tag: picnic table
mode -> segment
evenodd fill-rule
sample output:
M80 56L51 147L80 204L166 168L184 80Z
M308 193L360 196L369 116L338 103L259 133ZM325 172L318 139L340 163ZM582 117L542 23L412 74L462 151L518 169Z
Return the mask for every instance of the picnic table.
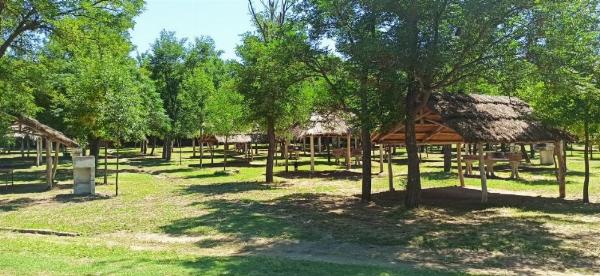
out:
M522 153L504 152L486 152L484 158L484 163L486 170L486 175L492 178L496 177L494 167L498 163L508 163L511 167L511 174L510 178L519 178L519 166L522 160ZM473 175L473 169L472 169L474 161L479 161L479 157L476 155L466 155L464 158L466 165L466 175Z

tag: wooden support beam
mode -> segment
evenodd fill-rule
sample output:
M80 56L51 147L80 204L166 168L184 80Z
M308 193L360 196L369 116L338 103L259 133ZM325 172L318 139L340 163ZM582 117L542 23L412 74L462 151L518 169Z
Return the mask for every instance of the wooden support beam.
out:
M349 132L347 135L347 143L346 160L347 170L350 170L351 168L351 135Z
M53 185L53 178L52 153L52 149L53 145L52 141L48 138L46 138L46 175L47 185L49 189L51 189Z
M404 130L405 126L405 124L403 123L399 123L391 130L386 134L377 140L382 140L387 138L388 136L392 135L397 132ZM429 112L422 113L415 118L415 122L420 121L425 117L433 113L431 111L427 111Z
M314 140L314 136L311 135L309 139L310 139L310 170L312 174L314 172L315 162L314 158L315 158Z
M392 164L392 152L391 147L388 147L387 154L388 172L389 189L390 191L394 191L393 175Z
M465 187L463 170L462 165L462 145L463 144L459 143L457 145L457 165L459 178L460 184L461 187Z
M55 153L55 157L53 165L53 179L57 178L56 177L56 175L58 168L59 162L59 158L60 148L61 144L58 142L54 143L56 144Z
M36 166L40 167L42 160L42 147L43 147L42 143L42 139L41 137L37 137L36 140Z
M384 167L384 149L383 144L380 143L379 145L380 161L379 163L380 171L379 173L383 173L384 169L383 167Z
M427 136L422 139L422 143L425 143L432 139L436 134L438 134L443 131L446 127L442 125L440 125L433 131L427 134Z
M318 138L318 152L319 154L322 153L322 138L320 135Z
M487 203L488 198L487 191L487 179L485 165L485 161L483 151L483 144L481 143L477 143L479 162L479 166L481 181L482 197L481 201L483 202L481 203Z

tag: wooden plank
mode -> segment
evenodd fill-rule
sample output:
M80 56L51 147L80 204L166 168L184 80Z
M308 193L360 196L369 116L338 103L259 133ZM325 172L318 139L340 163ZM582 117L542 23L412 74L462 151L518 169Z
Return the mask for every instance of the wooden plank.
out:
M310 139L310 170L312 174L314 171L315 163L314 159L315 157L314 140L314 136L311 135L309 139Z

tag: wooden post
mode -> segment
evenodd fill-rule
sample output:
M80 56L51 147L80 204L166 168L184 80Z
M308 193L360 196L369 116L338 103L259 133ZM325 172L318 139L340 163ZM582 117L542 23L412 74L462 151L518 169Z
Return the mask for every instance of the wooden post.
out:
M204 152L204 141L200 140L199 142L200 150L200 156L199 160L200 168L204 167L203 166Z
M286 174L289 170L288 166L289 164L289 142L286 137L284 147L283 153L284 152L285 164L285 168Z
M55 153L55 157L53 165L53 179L55 179L59 163L59 158L60 148L61 144L58 142L54 143L56 144Z
M53 185L52 162L52 146L53 148L52 141L48 138L46 138L46 169L47 185L49 189L51 189Z
M311 173L314 172L314 168L315 164L314 159L315 155L314 146L314 136L311 135L310 138L310 169Z
M487 179L486 175L485 162L483 152L483 144L481 143L477 143L479 162L479 166L481 180L482 198L481 200L483 204L487 202Z
M347 135L347 145L346 160L347 170L350 170L351 168L351 135L349 132Z
M565 186L566 180L566 168L563 156L564 155L563 146L564 145L563 141L557 141L559 142L555 142L555 154L557 157L557 164L558 162L557 170L559 189L559 197L561 198L565 198L566 196L566 184Z
M389 188L390 191L394 191L393 175L392 164L392 155L391 148L392 147L388 148L387 156L388 170Z
M464 181L464 177L462 163L462 145L463 144L459 143L457 145L457 165L459 178L460 184L461 187L465 187Z
M42 139L41 137L37 137L36 140L36 166L40 167L42 160Z
M383 167L384 165L384 160L383 162L384 156L383 149L383 145L381 142L379 145L380 161L380 173L383 173L384 169Z
M107 180L108 176L108 141L105 141L104 144L104 172L103 179L104 185L106 185L108 184Z

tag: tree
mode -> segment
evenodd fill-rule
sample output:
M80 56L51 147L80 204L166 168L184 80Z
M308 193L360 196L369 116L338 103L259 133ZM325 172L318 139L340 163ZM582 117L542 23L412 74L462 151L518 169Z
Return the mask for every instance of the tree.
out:
M250 108L249 117L257 122L266 129L268 141L268 150L266 170L266 183L273 183L273 171L276 142L276 130L282 121L286 121L296 116L300 106L311 102L306 98L310 97L301 88L303 83L313 76L303 62L304 56L310 53L310 48L301 27L289 17L295 1L279 0L265 2L261 1L264 10L256 10L253 2L249 0L249 5L254 24L257 29L255 33L249 33L244 36L243 43L237 50L241 63L237 66L238 84L238 91L243 94Z
M216 135L225 136L224 164L223 169L226 170L227 156L226 150L228 147L228 139L235 134L239 134L249 129L249 125L247 121L247 107L245 104L244 97L235 90L235 84L232 80L224 84L219 91L210 95L207 101L206 110L207 115L206 120L207 132Z
M159 37L152 46L151 52L147 56L149 62L145 63L151 73L151 78L155 81L156 89L160 94L164 104L164 108L169 118L169 127L164 134L163 158L170 161L174 138L197 135L202 125L202 116L203 100L211 89L215 89L218 80L213 79L222 64L219 58L220 52L215 49L213 40L207 38L197 39L190 46L185 39L178 39L173 32L162 31Z
M441 91L466 79L485 75L488 70L493 67L495 61L516 56L519 44L525 33L530 8L535 5L535 1L433 1L359 1L355 0L331 1L309 0L310 13L317 26L334 22L350 22L354 25L340 24L332 27L336 30L347 28L347 45L360 45L365 44L376 49L386 49L383 54L370 59L373 66L381 69L389 75L398 72L405 78L404 89L396 90L404 95L404 115L408 164L407 194L405 204L410 209L418 206L421 188L418 152L415 130L415 121L417 114L425 105L434 91ZM370 67L363 63L360 68L367 73ZM343 51L347 48L338 46L338 50Z

